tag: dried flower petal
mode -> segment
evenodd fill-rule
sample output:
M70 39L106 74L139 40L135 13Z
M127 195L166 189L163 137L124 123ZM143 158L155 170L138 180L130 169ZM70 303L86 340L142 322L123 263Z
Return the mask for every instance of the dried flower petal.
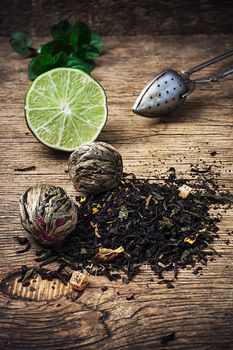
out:
M94 221L90 221L90 225L94 228L94 230L96 237L101 238L101 235L99 233L98 225L93 222Z
M183 184L185 185L183 185L178 189L179 191L178 195L179 197L184 199L188 197L191 193L192 192L192 188L190 186Z
M185 237L184 242L192 245L194 242L195 244L195 242L197 238L198 237L193 238L189 237Z
M72 274L70 281L71 286L75 289L80 291L84 290L87 286L89 282L89 280L88 276L84 274L79 271L74 271Z
M100 210L96 207L93 207L92 210L93 214L97 214L99 211Z
M149 205L152 197L152 195L148 195L148 198L147 196L145 203L147 209Z
M128 217L128 212L127 208L123 205L122 205L119 212L119 219L122 220L126 220Z
M95 257L96 260L105 261L111 261L115 259L120 253L124 252L124 248L121 246L115 249L106 248L102 247L99 248L98 252Z

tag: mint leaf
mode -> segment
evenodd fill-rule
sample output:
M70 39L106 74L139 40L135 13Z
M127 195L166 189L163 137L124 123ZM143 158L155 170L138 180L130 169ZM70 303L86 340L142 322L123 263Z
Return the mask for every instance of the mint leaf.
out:
M48 54L44 54L46 55L40 55L37 57L32 59L28 67L28 73L30 80L33 80L37 78L37 76L38 76L44 72L45 72L44 67L47 66L53 62L53 58L52 55Z
M77 21L73 26L70 33L70 37L69 41L75 51L77 51L77 48L79 48L84 45L89 44L89 43L91 39L91 32L87 24L83 23L85 22Z
M72 27L72 25L66 20L62 20L57 24L53 26L51 30L51 34L54 39L61 39L68 40L69 38Z
M66 67L68 62L68 57L66 53L61 51L62 52L57 53L53 58L53 68L62 67Z
M98 57L99 57L101 53L99 51L96 47L92 46L88 46L84 51L83 53L83 57L86 59L89 59L94 60Z
M36 56L30 62L28 68L28 74L30 79L33 80L41 74L51 69L58 67L68 67L83 70L89 74L95 67L95 59L100 56L103 50L103 41L99 35L91 31L88 25L82 21L78 21L73 25L70 24L68 20L63 20L52 27L51 32L53 40L43 45L41 45L36 49L31 47L32 45L32 38L21 32L13 32L10 39L10 44L14 50L24 57L31 57Z
M32 40L31 37L21 32L13 32L11 35L10 40L10 44L13 49L19 54L23 57L25 58L29 56L30 56L32 50L31 48L32 44Z
M86 44L89 44L91 39L91 31L88 25L85 23L81 21L78 22L78 23L80 34L79 41L79 45L82 46Z
M54 68L61 67L67 67L68 57L64 52L58 52L54 57L50 54L42 54L37 57L32 59L28 67L28 73L30 80L33 80L43 73Z
M40 52L42 55L47 54L55 55L56 54L59 52L63 51L64 52L68 55L72 52L72 47L64 41L62 40L56 39L42 46Z
M89 60L88 61L81 58L70 55L68 59L68 62L67 67L77 69L79 69L89 74L94 69L95 65L95 64L93 61Z
M70 33L69 42L70 44L73 48L74 49L77 47L80 35L80 29L78 25L76 23L72 28Z
M62 51L60 52L59 52L54 56L53 61L53 68L62 67L67 67L68 59L68 57L66 53Z
M90 45L94 47L98 50L100 54L103 52L103 41L102 39L97 33L93 32L92 31L91 36Z
M92 32L91 35L90 44L84 48L83 56L85 59L89 59L94 60L101 55L101 54L103 50L103 42L100 36L96 33Z

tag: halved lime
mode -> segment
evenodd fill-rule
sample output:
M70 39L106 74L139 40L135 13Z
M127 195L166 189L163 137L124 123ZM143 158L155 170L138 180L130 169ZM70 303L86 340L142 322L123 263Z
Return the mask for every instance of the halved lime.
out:
M84 143L95 140L104 126L107 119L107 102L104 90L99 83L87 74L80 70L68 68L56 68L41 75L33 82L28 91L25 100L25 113L28 126L38 140L49 147L60 150L67 151L72 151Z

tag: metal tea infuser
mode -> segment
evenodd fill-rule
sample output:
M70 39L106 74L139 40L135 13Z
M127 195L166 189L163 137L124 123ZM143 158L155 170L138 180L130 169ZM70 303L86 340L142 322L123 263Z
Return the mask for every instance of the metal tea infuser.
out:
M185 101L187 96L195 90L197 84L202 83L207 83L216 82L233 73L233 69L228 69L213 75L208 78L190 80L190 76L194 73L204 68L227 58L233 55L233 50L232 50L218 56L194 67L186 71L182 71L179 73L171 69L167 69L158 74L154 79L147 84L138 97L132 109L135 114L146 117L158 117L170 114L178 109Z

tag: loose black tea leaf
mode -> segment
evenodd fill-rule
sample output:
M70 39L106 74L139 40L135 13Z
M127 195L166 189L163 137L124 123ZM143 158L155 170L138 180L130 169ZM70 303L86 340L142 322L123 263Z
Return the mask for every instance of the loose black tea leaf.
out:
M15 168L14 170L19 172L23 172L35 170L36 168L36 166L32 165L34 166L30 166L22 168Z
M217 225L221 219L218 209L226 203L229 208L232 202L232 196L228 193L221 193L217 180L218 172L214 172L215 166L203 164L191 165L190 175L195 177L189 181L177 177L175 168L170 168L164 181L153 182L146 179L138 179L132 174L124 176L120 184L113 190L85 197L76 197L78 207L77 211L78 223L74 232L69 236L61 247L37 253L36 261L43 266L55 261L59 263L58 271L43 273L44 278L55 276L67 284L68 279L61 272L66 268L70 271L80 271L92 275L104 275L111 281L121 279L124 284L128 284L140 271L141 265L145 264L150 267L161 280L168 288L174 288L174 283L180 269L185 268L191 268L194 274L202 273L202 267L215 256L219 256L212 244L219 236ZM172 272L174 279L165 279L164 274L168 271ZM180 196L181 189L189 189L185 196Z
M218 151L214 150L210 152L210 155L213 156L213 157L217 155L217 152Z
M160 338L160 343L161 345L165 345L169 342L175 340L176 336L175 338L175 332L173 332L169 334Z
M71 273L65 272L66 273L61 273L55 270L56 271L52 270L52 271L39 267L36 267L30 268L25 265L24 264L21 268L21 276L18 281L25 285L26 282L29 286L31 280L35 280L38 275L44 280L52 281L54 279L59 279L65 286L68 283L71 277Z
M28 240L26 247L23 249L16 251L16 254L21 254L25 253L30 250L31 246L30 242Z
M36 268L29 268L25 265L23 265L21 269L21 278L20 276L19 282L23 283L24 284L30 282L30 280L36 278L37 274Z
M135 294L131 294L127 296L126 295L126 300L128 300L129 301L134 299Z
M12 237L21 245L26 245L29 241L27 237L15 236L16 237Z

